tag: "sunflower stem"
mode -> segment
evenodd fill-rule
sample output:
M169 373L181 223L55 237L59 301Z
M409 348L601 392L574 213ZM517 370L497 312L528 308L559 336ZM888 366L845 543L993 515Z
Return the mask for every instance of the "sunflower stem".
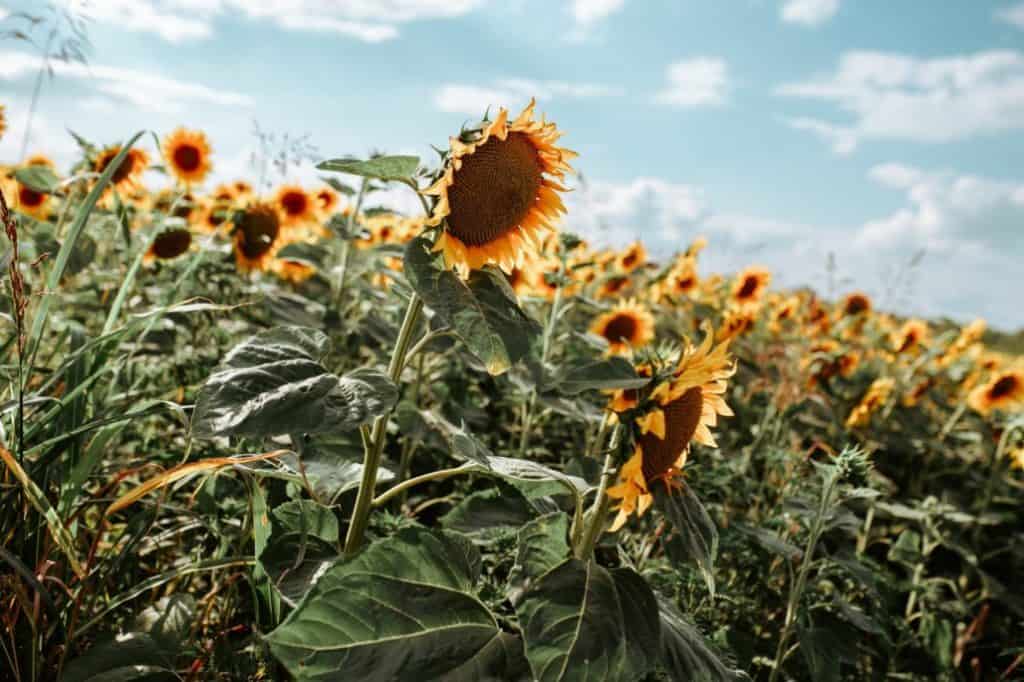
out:
M543 372L549 355L554 328L557 320L562 299L562 286L560 278L546 323L542 339L541 367ZM531 393L529 400L524 409L521 435L518 452L518 458L524 458L528 447L537 398L537 391L536 386Z
M468 472L477 467L471 461L457 467L430 472L404 481L390 488L373 500L372 506L377 507L381 506L397 495L404 494L411 488L422 483L436 480L440 480L463 473Z
M612 432L596 497L590 511L585 518L584 522L586 526L582 537L575 548L575 554L578 559L586 561L592 556L594 548L600 535L603 531L607 515L610 509L611 503L607 493L611 483L617 473L615 465L615 457L621 429L616 427Z
M357 215L361 209L368 188L369 178L364 178L360 185L352 212L346 218L346 235L342 245L337 284L336 300L340 309L343 294L345 289L352 242L352 233Z
M365 444L363 469L361 481L346 538L344 553L347 558L353 556L362 546L373 501L375 485L386 436L386 429L390 412L376 418L369 438ZM397 384L405 364L405 359L411 345L413 335L424 301L414 292L410 298L389 365L388 372L390 380Z

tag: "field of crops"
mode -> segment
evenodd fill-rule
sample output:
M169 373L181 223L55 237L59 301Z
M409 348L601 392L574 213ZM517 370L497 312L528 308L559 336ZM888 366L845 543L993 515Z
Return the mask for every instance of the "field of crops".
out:
M1024 413L1024 365L1019 357L992 349L983 320L961 326L895 317L855 290L828 300L809 290L779 290L763 266L712 274L700 259L717 245L696 235L673 255L652 258L641 242L613 250L578 237L563 202L576 157L532 105L455 131L438 161L407 156L343 157L321 163L322 185L282 184L266 192L255 177L212 187L210 141L197 130L146 132L105 147L80 138L80 163L61 169L41 155L0 170L3 288L0 304L0 680L262 680L1011 680L1024 678ZM385 191L419 198L421 214L397 215L378 201ZM164 173L167 189L147 190L143 174Z

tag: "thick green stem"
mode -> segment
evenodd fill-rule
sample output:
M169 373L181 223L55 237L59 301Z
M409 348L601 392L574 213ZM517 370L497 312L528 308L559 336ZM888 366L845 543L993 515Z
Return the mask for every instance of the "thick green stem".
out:
M362 545L372 505L379 466L386 436L386 430L389 414L384 414L377 418L364 448L364 459L362 477L345 542L345 556L349 557L358 552ZM422 299L414 292L409 301L389 365L388 372L390 379L397 384L401 374L423 304Z
M806 584L810 569L813 563L814 553L824 525L824 520L830 507L837 482L837 476L833 473L825 481L819 506L811 527L810 533L796 580L791 589L788 601L783 631L780 637L769 682L775 682L778 678L783 663L789 652L786 647L791 636L798 609Z
M608 489L617 473L615 465L615 457L620 433L620 429L614 429L609 445L609 450L605 458L596 498L584 522L586 527L580 540L575 549L576 558L586 561L592 556L594 548L604 528L611 501L607 494Z

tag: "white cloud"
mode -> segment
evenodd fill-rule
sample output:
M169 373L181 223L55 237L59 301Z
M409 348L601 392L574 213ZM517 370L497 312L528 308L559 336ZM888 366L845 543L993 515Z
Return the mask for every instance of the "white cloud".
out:
M1024 30L1024 2L1014 5L1002 8L996 11L995 15L998 20L1007 23L1020 29Z
M9 11L3 8L0 8L0 21L4 20L5 19L10 15Z
M100 65L84 65L76 63L55 62L52 66L57 75L91 82L98 92L131 104L146 112L175 114L185 112L187 103L202 103L230 107L250 107L253 99L241 93L211 88L197 83L182 82L153 73L125 68ZM39 57L19 52L0 52L0 79L12 80L37 74L40 64Z
M840 8L840 0L787 0L780 10L780 17L785 22L799 24L806 26L818 26L832 19Z
M572 0L572 12L575 20L579 25L587 26L604 19L610 15L621 10L625 4L625 0Z
M897 139L935 143L1024 128L1024 53L1010 50L995 50L935 59L922 59L900 54L875 52L850 52L843 54L836 73L802 82L783 85L777 91L779 95L830 102L852 117L852 121L839 123L807 117L791 119L789 124L829 140L838 151L848 153L865 139Z
M574 83L559 81L537 81L526 79L502 79L489 86L483 86L460 84L444 84L434 96L435 106L442 111L478 116L482 115L488 107L493 108L500 106L515 108L526 104L532 96L539 101L547 101L558 98L573 99L618 96L624 94L623 90L602 84L582 83Z
M725 102L729 85L728 66L723 59L715 57L697 57L671 63L667 69L667 86L655 96L658 102L677 108L690 108L719 106Z
M250 19L270 21L287 30L326 32L348 36L367 42L378 42L393 39L399 35L398 24L424 20L459 17L479 7L486 0L72 0L75 7L100 22L113 24L128 31L153 33L170 43L209 38L214 34L214 22L217 18L234 13Z

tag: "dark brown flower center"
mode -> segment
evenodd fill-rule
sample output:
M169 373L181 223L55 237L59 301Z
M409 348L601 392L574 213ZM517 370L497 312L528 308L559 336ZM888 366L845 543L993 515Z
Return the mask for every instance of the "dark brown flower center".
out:
M691 441L700 423L703 407L703 395L700 387L693 387L684 392L682 396L662 407L665 417L665 439L660 439L654 433L641 434L639 441L643 454L642 472L649 486L655 478L664 474L674 465Z
M630 252L625 255L622 261L622 266L625 268L630 268L637 262L638 258L638 254L635 250L631 250Z
M331 193L325 190L321 190L317 195L321 208L325 209L330 207L333 203L334 197Z
M625 288L629 281L627 277L615 277L606 281L604 288L607 293L615 294Z
M192 237L190 232L186 229L179 229L175 230L169 230L160 234L155 238L151 248L154 255L160 259L172 259L181 255L186 252L191 244Z
M243 255L250 260L259 258L269 252L278 236L279 228L279 223L276 212L268 206L260 206L249 209L242 215L237 228L239 232L238 245Z
M492 242L519 226L534 206L542 183L542 165L536 149L526 133L510 133L504 141L493 136L472 154L462 157L462 167L454 173L454 179L447 191L451 213L447 216L448 229L452 235L468 246L482 246Z
M45 200L45 195L30 188L20 184L18 188L19 191L18 196L20 205L27 208L36 208L42 205Z
M296 191L291 191L286 193L280 198L280 203L285 212L290 216L301 216L306 212L308 205L308 198L305 193Z
M115 185L119 184L131 176L135 166L136 160L134 155L129 151L120 164L112 174L110 182ZM121 150L118 148L105 152L101 158L99 172L105 172L107 168L114 160Z
M176 167L184 172L193 172L199 169L201 162L201 154L198 148L190 144L181 144L173 151L173 160Z
M611 343L631 342L634 338L637 331L638 324L636 318L631 314L620 313L608 321L603 330L603 336Z
M1012 375L1002 377L995 382L989 392L989 397L993 400L997 400L1014 394L1019 389L1018 379Z
M745 300L754 296L759 288L759 279L755 276L750 275L745 278L741 286L738 290L736 296L740 300Z
M848 298L845 312L849 315L856 315L867 311L870 307L870 303L867 298L861 295L854 295Z

